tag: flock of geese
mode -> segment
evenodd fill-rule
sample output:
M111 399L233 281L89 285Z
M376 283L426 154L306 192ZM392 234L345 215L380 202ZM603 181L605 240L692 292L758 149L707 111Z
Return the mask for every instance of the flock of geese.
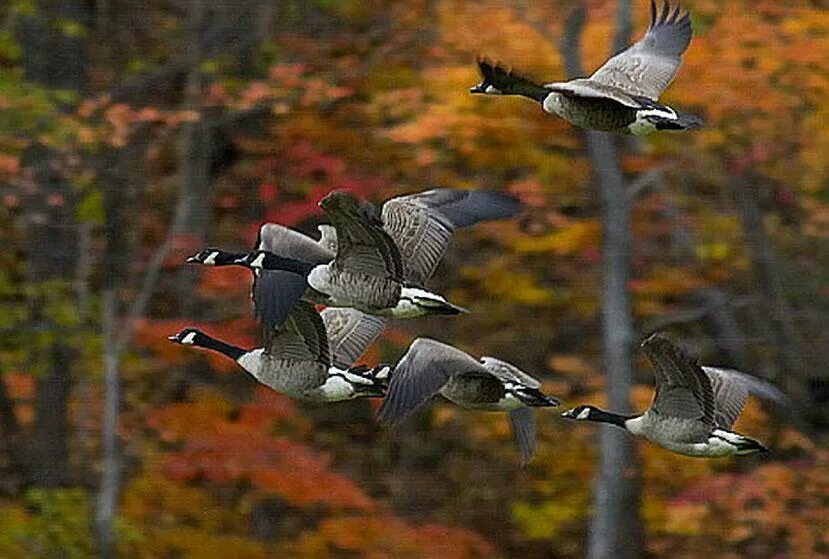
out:
M345 191L330 192L319 204L330 224L319 226L319 240L274 222L262 225L253 251L239 254L208 247L186 261L209 266L244 266L253 274L252 295L256 317L263 323L263 347L245 350L188 327L169 338L173 342L214 350L232 359L264 385L295 399L314 402L335 402L366 397L384 397L377 418L385 424L399 423L438 394L465 409L506 412L524 463L533 457L536 445L535 407L558 407L560 400L543 392L540 381L510 363L488 355L478 359L442 341L417 337L397 363L368 367L356 363L392 319L406 319L428 315L456 315L469 312L426 287L447 250L454 231L483 222L511 218L522 210L518 200L496 191L436 188L387 200L380 208ZM483 80L469 91L489 95L520 95L540 102L544 110L585 128L639 135L659 130L684 130L700 126L701 120L658 103L658 97L673 80L692 36L689 14L665 4L660 12L651 0L651 24L643 38L608 61L589 78L540 85L485 60L478 61ZM565 418L612 424L679 454L700 457L717 457L766 451L761 443L730 430L750 395L783 402L786 396L767 382L735 370L703 366L664 334L654 333L640 344L655 372L655 394L649 409L638 415L621 415L583 404L561 414Z

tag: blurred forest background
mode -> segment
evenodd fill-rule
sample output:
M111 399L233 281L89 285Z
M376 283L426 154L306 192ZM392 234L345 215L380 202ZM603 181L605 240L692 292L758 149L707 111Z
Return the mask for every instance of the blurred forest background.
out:
M466 91L478 81L475 55L487 55L544 82L591 70L647 27L646 0L412 0L144 0L5 0L0 5L0 465L0 557L445 557L816 557L829 555L829 383L829 24L826 1L688 0L695 36L665 103L704 116L708 127L691 133L613 139L575 129L526 100L473 97ZM324 406L299 405L264 388L230 361L169 343L165 337L190 324L247 348L258 345L246 270L189 268L183 259L206 245L244 250L266 219L313 232L320 219L316 201L333 188L348 189L376 201L433 186L503 189L521 198L528 210L518 219L458 233L433 287L474 312L466 317L397 321L364 362L396 361L414 335L432 335L476 354L499 355L543 379L545 389L570 403L612 403L637 410L649 405L653 375L636 348L643 336L659 328L674 333L706 363L734 366L772 379L798 402L790 414L751 403L737 428L774 449L770 456L708 461L685 458L601 429L559 420L557 410L539 412L539 454L521 469L504 414L473 413L437 404L394 431L379 428L367 400Z

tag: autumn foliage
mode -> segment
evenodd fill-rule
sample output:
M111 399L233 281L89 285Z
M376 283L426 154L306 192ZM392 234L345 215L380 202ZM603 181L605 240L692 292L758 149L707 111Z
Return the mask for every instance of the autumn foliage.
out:
M104 397L103 289L111 280L122 311L136 298L158 248L170 242L156 285L121 364L120 446L123 482L116 523L118 553L125 557L365 557L369 558L582 557L595 470L596 428L561 422L555 412L539 414L539 455L521 469L505 417L437 404L395 431L375 425L373 404L361 401L325 406L302 405L267 390L223 357L170 344L165 337L190 324L245 348L257 347L260 337L251 313L248 271L184 267L184 257L207 245L239 251L251 246L262 221L276 221L313 234L321 219L316 202L332 189L345 189L375 201L434 185L504 190L520 198L526 209L519 218L458 233L434 282L435 289L474 311L466 317L395 322L363 361L396 361L414 335L431 335L479 354L504 356L536 375L566 403L601 403L604 386L600 344L601 220L582 134L526 100L472 96L466 92L478 79L473 59L482 53L548 82L565 76L559 47L564 19L576 2L426 1L267 2L247 20L220 1L198 17L167 2L110 3L119 15L107 23L44 15L41 1L16 0L0 8L0 113L0 285L2 338L0 412L0 557L94 557L93 519L101 453L99 437ZM773 447L771 457L708 461L688 459L641 443L646 553L674 557L818 557L828 553L829 481L825 370L829 303L829 64L829 16L819 2L687 0L696 32L682 69L664 101L705 117L707 127L689 134L656 134L627 145L621 161L633 203L633 307L639 335L668 328L707 363L738 366L774 380L797 397L799 418L751 403L737 427ZM56 348L68 348L64 477L48 487L23 473L43 459L18 460L13 451L37 437ZM88 41L83 92L34 80L26 35L7 29L47 17L52 32ZM799 360L787 362L745 217L747 191L775 259ZM609 53L618 1L590 0L582 41L585 67L595 68ZM70 238L72 257L41 273L38 224L64 219L50 243ZM652 376L642 358L632 400L637 411L648 406ZM645 0L633 2L634 35L647 27ZM195 35L205 41L194 64L180 63ZM121 311L112 326L123 329L131 318ZM190 214L167 239L178 212ZM712 292L724 295L720 305L708 305Z

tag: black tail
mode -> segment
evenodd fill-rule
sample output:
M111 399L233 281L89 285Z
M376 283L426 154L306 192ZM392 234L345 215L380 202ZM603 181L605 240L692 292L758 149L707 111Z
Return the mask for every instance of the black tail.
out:
M378 384L365 385L361 384L352 384L356 397L371 398L383 398L386 394L386 387Z
M659 117L652 117L657 130L688 130L702 127L704 123L700 117L688 114L681 114L675 119L671 119Z
M766 453L770 452L768 448L756 440L745 437L736 444L738 449L737 453L741 455L743 454L760 453Z
M443 305L437 306L429 306L430 314L443 315L451 315L468 314L470 311L467 309L453 304L447 301Z

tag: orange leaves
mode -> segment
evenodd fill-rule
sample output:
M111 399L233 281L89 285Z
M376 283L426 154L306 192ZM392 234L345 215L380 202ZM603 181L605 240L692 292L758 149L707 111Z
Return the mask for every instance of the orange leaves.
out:
M239 294L249 292L252 281L252 275L250 271L242 267L234 266L220 266L213 269L207 270L201 275L201 280L199 284L199 291L202 295L210 297L219 297L226 298L233 294Z
M20 172L20 161L19 157L0 153L0 176L6 180L16 175Z
M226 484L246 480L261 494L275 494L298 506L324 505L336 509L348 508L370 510L375 504L351 480L330 470L330 460L302 444L272 435L273 428L282 424L297 426L295 404L286 397L260 387L253 403L242 405L232 420L234 407L229 401L210 392L200 393L194 402L170 404L152 413L147 425L156 430L163 441L181 443L183 447L164 461L163 471L173 480L187 481L200 477L216 484Z
M389 515L338 517L324 520L314 532L304 535L296 542L287 546L289 551L299 556L328 557L337 557L343 554L358 554L362 557L374 559L409 558L422 558L469 559L477 557L491 557L495 550L492 545L480 536L470 531L431 524L416 527Z
M0 378L0 382L4 382L10 398L17 401L14 406L14 413L18 421L25 425L30 423L33 419L34 410L31 401L34 396L36 384L35 377L30 374L15 372L9 372L4 374Z
M196 402L169 404L163 408L152 412L147 421L147 426L157 431L162 439L167 442L178 442L183 441L199 433L212 433L224 421L233 409L232 404L227 400L214 394L203 392Z
M669 508L669 516L678 515L671 521L675 523L692 516L695 522L703 526L709 538L723 543L737 551L750 546L755 557L782 553L794 557L817 557L825 543L825 520L829 512L825 498L829 491L829 453L819 448L808 462L772 462L760 466L750 474L723 474L705 477L679 494ZM700 511L700 504L706 505L704 511Z
M164 470L174 479L185 480L201 477L212 482L223 484L247 479L256 489L265 494L273 493L298 506L320 504L337 509L343 508L370 509L375 505L351 480L329 470L329 460L305 446L286 439L271 437L239 423L226 422L218 426L218 433L189 439L183 450L167 459Z

